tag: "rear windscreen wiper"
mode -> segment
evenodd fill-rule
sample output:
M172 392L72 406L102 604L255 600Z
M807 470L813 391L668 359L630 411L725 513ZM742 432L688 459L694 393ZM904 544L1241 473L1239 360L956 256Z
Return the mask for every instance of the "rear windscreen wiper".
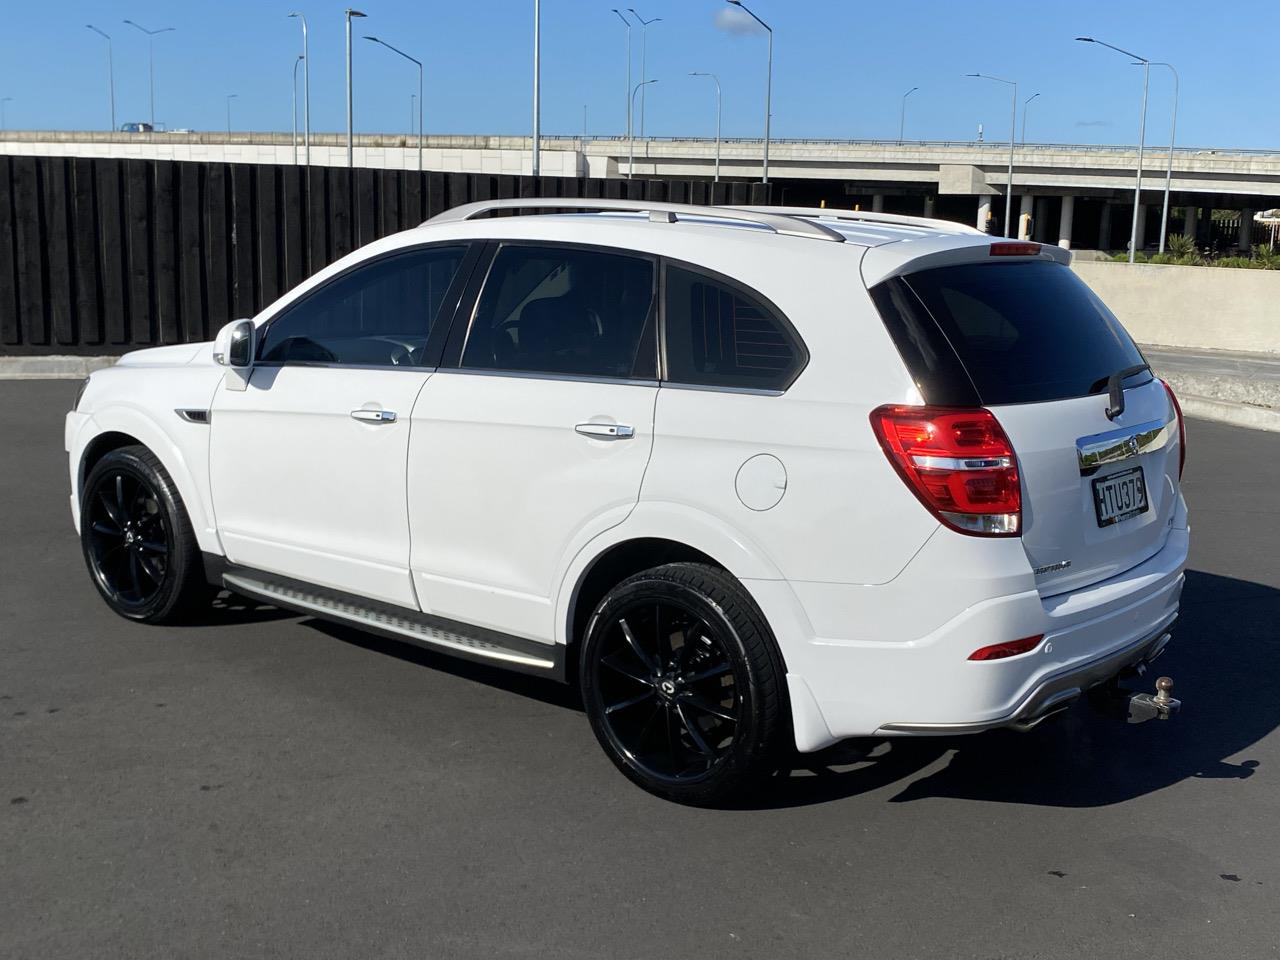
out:
M1123 381L1129 377L1145 371L1149 371L1149 367L1145 362L1125 368L1110 375L1107 379L1106 384L1109 395L1109 403L1105 413L1109 420L1114 420L1124 412L1125 406L1123 387Z

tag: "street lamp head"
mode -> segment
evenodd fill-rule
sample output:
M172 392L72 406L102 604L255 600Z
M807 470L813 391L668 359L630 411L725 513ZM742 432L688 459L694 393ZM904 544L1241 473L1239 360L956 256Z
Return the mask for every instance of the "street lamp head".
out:
M376 37L367 35L362 38L377 43L383 42Z
M1086 42L1093 43L1097 42L1094 38L1088 37L1076 37L1075 40L1079 42Z
M358 10L347 8L344 12L348 18L364 18L368 15Z

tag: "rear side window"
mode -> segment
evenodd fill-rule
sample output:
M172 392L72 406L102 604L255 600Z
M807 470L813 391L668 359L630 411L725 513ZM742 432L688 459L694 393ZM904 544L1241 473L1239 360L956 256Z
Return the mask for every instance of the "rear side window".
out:
M1108 377L1117 371L1144 362L1139 350L1109 310L1067 266L1043 261L963 264L926 270L884 282L871 293L897 347L928 403L951 405L979 403L989 405L1050 401L1084 396L1105 390Z
M657 344L654 314L655 262L645 258L569 247L512 245L500 247L489 270L464 349L461 365L465 368L619 378L656 378Z
M784 390L802 370L808 358L803 346L777 311L746 290L698 272L668 264L665 276L666 305L665 318L666 379L675 383L774 390Z

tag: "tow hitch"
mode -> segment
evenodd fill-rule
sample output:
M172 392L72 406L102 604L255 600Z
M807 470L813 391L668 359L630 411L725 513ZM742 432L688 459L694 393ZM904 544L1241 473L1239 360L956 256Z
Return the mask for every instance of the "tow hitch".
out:
M1094 706L1107 716L1133 724L1142 723L1153 719L1166 720L1178 712L1182 701L1171 696L1174 683L1170 677L1162 676L1155 680L1155 693L1138 692L1130 685L1148 674L1148 665L1144 661L1126 670L1109 682L1090 691L1088 698Z
M1181 701L1169 695L1173 687L1173 680L1165 675L1156 680L1154 694L1142 693L1133 693L1128 695L1128 708L1127 721L1134 724L1153 719L1166 720L1179 711Z

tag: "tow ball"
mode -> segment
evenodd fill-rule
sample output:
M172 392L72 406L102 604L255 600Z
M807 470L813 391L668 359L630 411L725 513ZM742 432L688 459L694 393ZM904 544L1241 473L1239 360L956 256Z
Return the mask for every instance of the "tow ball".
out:
M1152 719L1167 720L1180 709L1181 702L1170 695L1173 685L1173 680L1165 675L1157 679L1155 684L1156 690L1155 694L1145 693L1133 693L1128 696L1128 710L1127 721L1134 724L1145 722Z

